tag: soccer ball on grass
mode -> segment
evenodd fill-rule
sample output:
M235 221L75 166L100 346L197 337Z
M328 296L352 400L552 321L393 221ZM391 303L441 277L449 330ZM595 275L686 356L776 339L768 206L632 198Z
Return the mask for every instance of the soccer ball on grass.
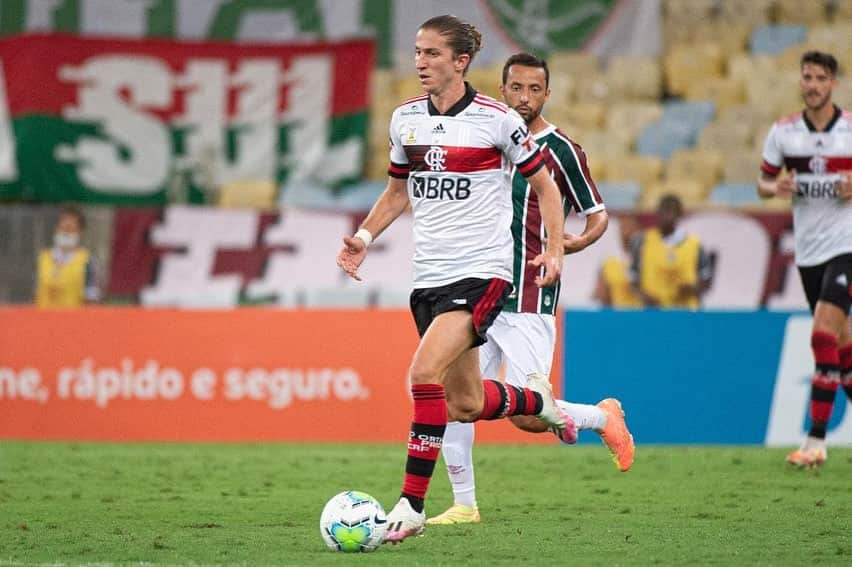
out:
M373 551L381 545L387 526L386 514L380 503L368 494L357 491L344 491L331 498L323 509L320 520L320 530L324 542L332 550L350 553Z

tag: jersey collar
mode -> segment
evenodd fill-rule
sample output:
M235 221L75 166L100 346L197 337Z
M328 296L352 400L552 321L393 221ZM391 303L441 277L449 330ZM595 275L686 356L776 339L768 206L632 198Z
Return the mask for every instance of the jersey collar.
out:
M834 114L832 118L826 126L824 130L820 131L815 126L808 118L806 112L802 112L803 121L810 132L827 132L831 130L840 118L842 115L842 111L837 105L833 105L834 107Z
M434 105L430 96L428 99L428 110L430 115L435 116L456 116L463 110L472 103L477 92L469 83L465 81L465 93L463 97L449 108L446 113L441 113Z

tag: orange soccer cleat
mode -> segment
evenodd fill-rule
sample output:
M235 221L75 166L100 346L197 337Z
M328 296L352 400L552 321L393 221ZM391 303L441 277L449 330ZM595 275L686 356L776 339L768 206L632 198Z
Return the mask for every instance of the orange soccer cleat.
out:
M596 405L607 414L606 426L599 432L602 440L610 451L613 461L621 472L626 472L631 468L635 453L635 446L633 438L628 429L625 421L621 403L616 399L607 397Z

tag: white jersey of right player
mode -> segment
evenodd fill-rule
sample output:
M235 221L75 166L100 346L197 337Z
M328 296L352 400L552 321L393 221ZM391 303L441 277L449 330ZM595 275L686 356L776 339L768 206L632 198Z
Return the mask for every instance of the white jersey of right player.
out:
M414 288L428 288L446 285L465 278L499 278L511 283L513 244L511 232L512 206L509 167L513 163L522 174L529 176L545 165L537 145L521 117L502 103L480 94L467 84L465 96L444 114L439 113L427 94L405 102L394 111L390 124L390 176L407 179L408 193L414 215Z
M852 170L852 113L836 107L834 116L824 131L818 131L802 112L778 121L772 126L765 142L761 169L768 174L776 176L784 165L789 172L796 171L797 190L793 197L793 209L796 264L804 267L818 265L840 255L852 252L852 204L840 199L835 184L840 178L839 171Z

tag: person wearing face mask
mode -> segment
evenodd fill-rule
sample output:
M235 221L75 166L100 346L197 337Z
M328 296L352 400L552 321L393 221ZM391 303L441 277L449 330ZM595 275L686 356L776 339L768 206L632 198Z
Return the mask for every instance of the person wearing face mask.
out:
M85 225L85 219L81 211L72 207L66 207L61 212L55 228L52 248L42 250L38 255L35 303L40 308L71 308L97 302L101 297L96 278L93 257L89 251L80 245L80 237Z

